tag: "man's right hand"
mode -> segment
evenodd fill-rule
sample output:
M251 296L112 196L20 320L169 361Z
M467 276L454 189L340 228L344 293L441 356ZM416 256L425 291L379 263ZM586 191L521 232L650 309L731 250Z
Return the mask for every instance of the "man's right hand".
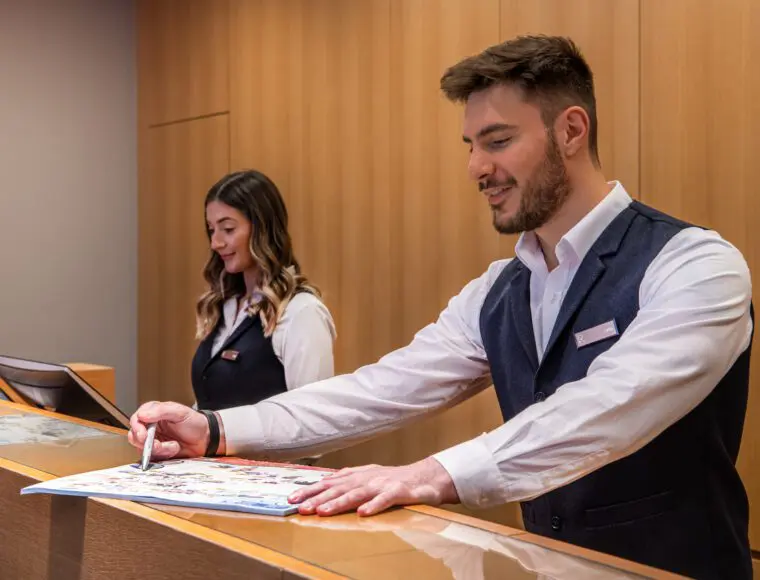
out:
M130 429L128 436L129 443L142 450L147 434L147 426L152 423L157 423L156 431L152 451L152 459L159 460L178 458L199 457L205 454L209 440L209 427L207 418L202 414L184 405L173 402L158 402L154 401L142 404L130 419Z

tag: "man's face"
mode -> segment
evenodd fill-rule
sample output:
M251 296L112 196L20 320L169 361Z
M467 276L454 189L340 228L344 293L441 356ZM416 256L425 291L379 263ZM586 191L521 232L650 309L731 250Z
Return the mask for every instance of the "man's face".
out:
M463 138L471 147L469 170L471 177L478 182L480 190L487 198L493 214L493 225L499 233L510 234L534 230L544 225L554 216L569 194L570 186L562 156L552 130L546 128L537 105L525 102L519 89L505 85L497 85L469 96L465 109Z

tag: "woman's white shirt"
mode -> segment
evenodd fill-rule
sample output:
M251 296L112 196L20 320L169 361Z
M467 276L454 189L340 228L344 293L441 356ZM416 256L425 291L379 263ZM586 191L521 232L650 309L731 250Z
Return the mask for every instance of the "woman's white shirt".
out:
M320 299L309 293L303 292L295 295L286 306L285 310L272 335L272 344L274 352L278 359L283 364L287 389L291 390L333 376L334 372L333 343L336 337L335 325L330 312ZM237 298L230 298L223 304L223 319L212 346L212 356L216 355L226 340L248 316L246 307L238 309Z

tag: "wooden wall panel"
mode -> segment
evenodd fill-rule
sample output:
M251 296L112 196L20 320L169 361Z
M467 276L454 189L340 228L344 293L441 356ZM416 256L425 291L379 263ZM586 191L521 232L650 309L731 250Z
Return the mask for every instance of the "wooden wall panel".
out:
M138 5L138 67L140 123L147 126L229 111L229 9L227 0L139 0Z
M643 201L693 223L713 228L742 251L753 274L753 284L757 287L760 271L760 236L756 227L760 214L755 173L760 143L760 37L755 33L760 25L760 4L754 0L706 0L698 4L685 0L668 1L642 0L642 33L641 188ZM741 473L749 494L752 513L750 523L752 547L760 550L760 477L757 466L760 462L760 394L758 390L760 355L753 356L750 400L739 463Z
M393 109L399 121L394 141L397 156L392 163L401 171L398 229L402 237L403 252L401 321L405 337L409 337L424 325L434 320L450 298L472 279L482 274L490 262L499 257L499 237L491 225L491 213L485 200L467 174L468 151L461 139L462 107L448 103L440 93L439 80L444 70L464 57L476 53L498 41L498 2L489 0L440 2L433 0L394 0L392 7L392 43L396 50L392 69L397 80L400 97Z
M138 209L140 229L139 236L138 330L139 384L139 402L155 399L191 403L190 363L195 350L195 302L204 288L202 270L209 252L205 229L203 200L210 186L229 170L229 125L227 114L208 118L148 129L144 133L140 156L141 164Z
M296 254L308 275L321 287L340 330L335 362L339 368L353 368L370 360L357 357L357 350L341 348L341 344L368 347L375 341L393 342L391 320L384 309L393 309L393 289L398 244L389 234L388 222L394 211L389 160L390 75L388 51L390 3L343 0L239 2L232 5L232 111L232 164L234 168L254 167L265 172L276 182L286 199ZM383 316L373 316L369 304L375 305Z
M519 0L501 0L501 38L505 39L527 33L555 34L569 36L578 44L591 66L594 74L599 130L599 147L602 166L607 179L619 179L633 197L637 197L639 189L639 0L532 0L528 2Z

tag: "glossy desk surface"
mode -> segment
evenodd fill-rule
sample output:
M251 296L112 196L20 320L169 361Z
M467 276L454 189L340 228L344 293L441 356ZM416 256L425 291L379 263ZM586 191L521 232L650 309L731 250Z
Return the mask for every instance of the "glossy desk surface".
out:
M367 580L393 577L477 579L500 578L528 579L533 578L582 579L665 578L674 576L605 555L592 552L513 529L435 508L416 507L393 510L373 517L363 518L350 514L326 518L295 515L284 517L265 516L89 498L138 513L143 517L223 545L231 545L254 558L265 559L275 556L279 565L296 573L325 578L347 577ZM0 467L18 471L18 465L26 474L41 480L132 463L139 455L128 443L124 433L101 426L102 436L75 440L59 440L50 442L0 445ZM12 403L0 402L0 414L41 413L68 421L83 422L29 409Z

